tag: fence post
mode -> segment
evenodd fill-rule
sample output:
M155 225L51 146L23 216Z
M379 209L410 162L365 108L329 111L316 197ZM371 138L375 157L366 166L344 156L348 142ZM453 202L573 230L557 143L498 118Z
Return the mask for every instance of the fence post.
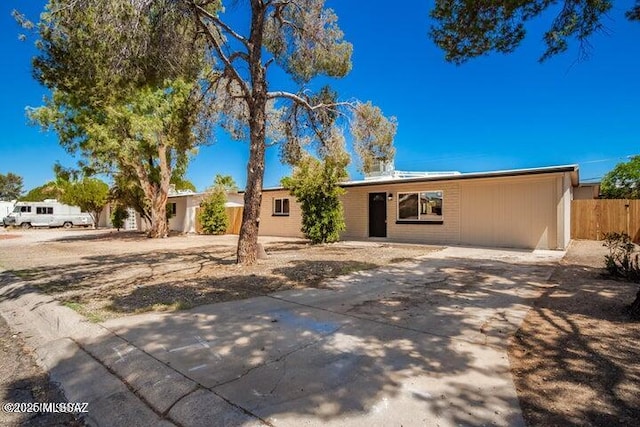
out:
M626 233L627 235L631 236L632 239L633 237L630 233L630 200L626 199L628 200L625 200L626 222L626 227L625 225Z

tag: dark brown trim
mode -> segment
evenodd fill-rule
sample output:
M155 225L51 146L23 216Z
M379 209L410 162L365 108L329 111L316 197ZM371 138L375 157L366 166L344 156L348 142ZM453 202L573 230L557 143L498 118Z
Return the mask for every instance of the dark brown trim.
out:
M433 220L398 220L397 219L396 224L431 224L440 225L444 224L444 221L442 220L437 221Z

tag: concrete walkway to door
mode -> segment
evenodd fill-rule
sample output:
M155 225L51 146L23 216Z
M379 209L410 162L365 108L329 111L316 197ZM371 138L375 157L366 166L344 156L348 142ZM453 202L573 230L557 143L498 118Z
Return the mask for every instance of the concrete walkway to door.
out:
M544 287L562 252L503 251L452 247L415 261L345 276L328 282L326 288L287 291L257 298L205 306L182 312L124 317L96 325L76 325L69 334L75 344L121 382L163 423L190 426L233 425L437 426L478 425L520 426L524 424L510 373L506 350L508 340ZM40 352L54 379L75 388L90 365L74 364L74 370L58 368L75 354L47 356L43 348ZM126 410L122 404L113 411Z

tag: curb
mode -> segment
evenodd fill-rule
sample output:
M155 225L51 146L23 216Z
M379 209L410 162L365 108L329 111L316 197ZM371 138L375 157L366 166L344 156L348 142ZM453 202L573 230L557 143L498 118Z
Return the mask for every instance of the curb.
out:
M78 344L78 338L104 334L105 329L89 322L69 308L62 306L53 298L40 294L34 289L6 271L0 270L0 313L14 331L20 333L28 345L33 348L37 357L36 361L49 375L51 381L58 384L68 401L75 403L87 403L87 413L79 415L88 426L145 425L175 425L160 417L118 378L109 372L105 367Z
M20 333L37 356L36 362L48 373L51 380L58 384L69 402L87 403L88 413L80 415L89 426L105 427L127 425L182 426L239 425L262 425L259 420L235 407L220 397L124 340L101 325L91 323L74 311L61 305L54 298L40 293L17 277L0 268L0 312L13 331Z

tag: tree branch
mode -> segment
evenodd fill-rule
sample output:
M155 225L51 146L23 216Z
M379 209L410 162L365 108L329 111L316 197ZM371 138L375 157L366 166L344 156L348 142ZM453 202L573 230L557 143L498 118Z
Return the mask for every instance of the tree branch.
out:
M233 79L237 81L246 97L250 96L251 92L246 82L239 74L232 64L230 59L224 53L221 45L214 35L212 34L210 29L202 19L198 19L198 24L203 30L206 36L210 41L216 52L217 56L221 59L225 66L226 71L230 74ZM200 6L194 5L195 9L200 9ZM216 29L220 32L217 26ZM208 12L204 11L209 15Z
M267 99L288 99L312 111L324 108L333 108L343 106L354 108L357 105L353 102L345 102L347 101L332 103L320 103L315 105L311 105L306 99L298 95L289 92L283 91L277 91L273 92L267 92Z
M243 36L236 32L229 26L222 21L216 16L212 14L202 7L196 4L195 6L197 10L198 10L204 15L208 18L212 20L214 23L220 27L226 32L231 35L247 47L249 47L249 41Z

